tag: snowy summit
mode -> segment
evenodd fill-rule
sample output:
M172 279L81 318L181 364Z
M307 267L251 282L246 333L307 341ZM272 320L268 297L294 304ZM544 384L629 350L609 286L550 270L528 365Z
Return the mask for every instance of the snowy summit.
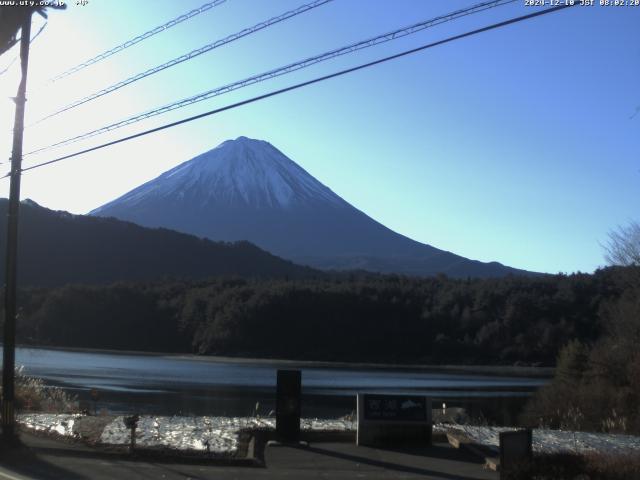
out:
M221 204L233 205L242 204L256 208L290 208L315 202L327 202L339 205L343 200L266 141L255 140L242 136L234 140L225 141L217 147L177 166L153 180L130 192L116 201L121 205L128 205L133 208L140 202L146 201L149 197L182 199L187 198L197 198L201 206ZM108 210L111 204L107 204L91 213L99 215L101 211Z

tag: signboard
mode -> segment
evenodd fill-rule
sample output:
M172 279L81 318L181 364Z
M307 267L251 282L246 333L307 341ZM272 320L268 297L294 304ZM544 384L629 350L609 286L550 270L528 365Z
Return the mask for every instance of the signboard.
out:
M357 402L358 408L357 445L380 446L391 446L403 443L411 443L430 444L432 433L432 416L431 401L428 397L413 395L358 394Z
M301 398L301 370L277 370L277 377L276 418L276 433L279 440L294 442L299 440L300 432Z
M426 405L427 401L426 397L416 396L382 395L372 394L366 394L364 397L364 419L369 420L404 421L427 421Z

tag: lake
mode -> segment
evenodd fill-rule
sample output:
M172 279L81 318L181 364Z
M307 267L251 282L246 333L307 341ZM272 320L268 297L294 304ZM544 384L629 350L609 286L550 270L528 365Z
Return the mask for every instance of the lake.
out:
M94 408L117 412L137 412L162 415L182 414L243 416L251 414L259 401L259 413L265 415L275 408L275 383L277 368L299 368L302 372L303 398L303 417L335 417L349 413L355 409L355 394L359 392L423 394L433 397L435 402L445 401L451 406L464 406L474 414L502 423L511 421L528 396L548 380L538 377L489 375L485 373L460 373L427 368L385 368L315 365L310 362L281 362L266 360L235 360L207 357L76 351L34 348L17 348L15 364L23 366L26 374L42 378L49 384L59 386L75 394L83 401L90 400L90 389L97 389L100 397Z

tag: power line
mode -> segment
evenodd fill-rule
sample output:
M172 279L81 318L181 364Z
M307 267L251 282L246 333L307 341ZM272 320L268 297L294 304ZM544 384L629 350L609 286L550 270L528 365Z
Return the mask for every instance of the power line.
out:
M55 82L81 70L89 66L99 62L123 50L166 30L194 17L224 3L227 0L214 0L203 5L196 9L190 11L177 17L162 25L158 26L119 45L77 65L51 78L49 82Z
M14 64L17 61L18 57L16 56L12 58L12 59L6 67L1 71L0 70L0 75L2 75L6 73Z
M181 108L242 88L311 66L321 62L409 35L413 34L422 30L469 15L514 2L515 0L492 0L428 20L405 27L337 49L333 50L229 84L147 111L109 125L36 149L25 154L25 156L34 154L80 141L115 130L151 117Z
M66 155L22 169L22 172L38 168L114 145L199 119L282 94L291 91L377 65L406 56L447 43L537 17L577 5L578 4L566 4L527 14L461 34L405 51L373 61L300 83L219 108L164 125L115 140L70 154ZM11 177L11 173L7 173L3 178Z
M199 56L214 49L218 48L249 35L328 3L334 0L317 0L303 5L250 27L189 52L164 63L109 86L97 92L75 101L44 117L30 125L31 126L38 124L50 118L88 102L115 91L139 80Z
M31 44L35 41L48 25L48 22L45 21L45 22L39 29L36 33L31 39L30 42Z
M34 42L47 26L48 22L45 22L39 29L35 35L30 39L30 45ZM18 56L15 56L5 68L1 71L0 72L0 76L6 73L18 59ZM21 39L19 39L15 42L20 42Z

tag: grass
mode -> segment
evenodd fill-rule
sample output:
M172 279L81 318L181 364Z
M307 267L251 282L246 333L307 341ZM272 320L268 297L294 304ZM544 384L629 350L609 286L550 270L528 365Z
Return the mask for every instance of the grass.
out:
M76 397L69 394L59 387L45 385L42 379L37 378L25 375L23 367L17 367L15 378L15 396L16 410L20 412L33 411L62 413L78 411L77 401Z

